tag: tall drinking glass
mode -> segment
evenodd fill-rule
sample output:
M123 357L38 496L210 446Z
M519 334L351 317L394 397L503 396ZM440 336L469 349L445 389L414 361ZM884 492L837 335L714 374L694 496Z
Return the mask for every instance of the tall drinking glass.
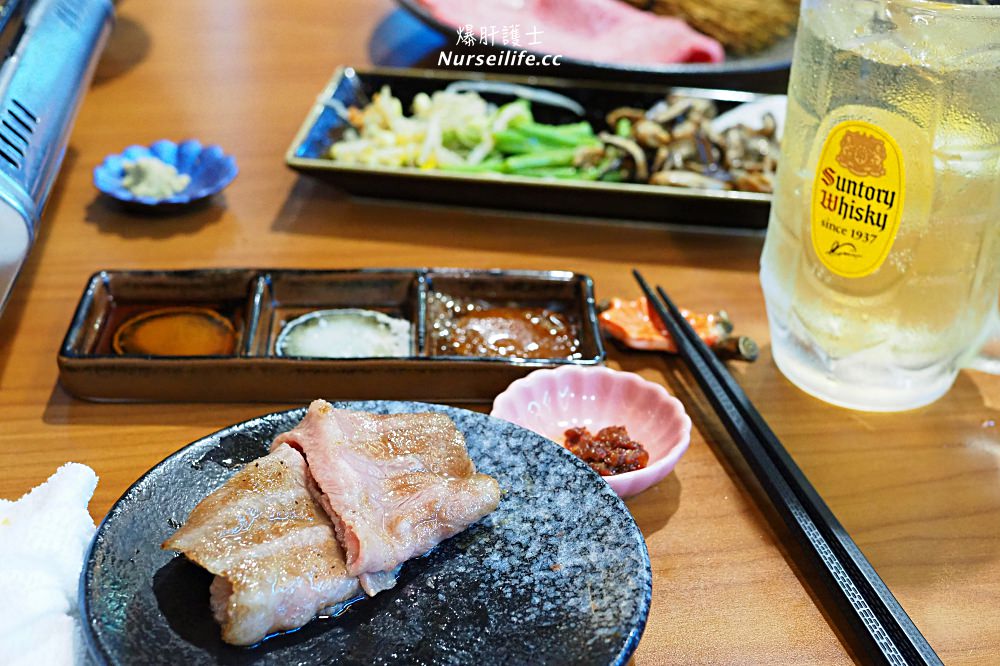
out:
M800 388L831 403L862 410L895 411L926 405L944 394L991 333L996 316L1000 280L1000 7L914 0L803 0L791 75L777 186L761 263L761 276L771 333L773 357L781 371Z

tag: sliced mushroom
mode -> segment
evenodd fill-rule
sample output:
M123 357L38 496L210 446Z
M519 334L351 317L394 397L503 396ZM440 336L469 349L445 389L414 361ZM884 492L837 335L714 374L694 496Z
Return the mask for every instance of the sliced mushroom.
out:
M700 123L691 118L688 118L675 125L672 130L672 136L676 139L681 139L695 136L695 134L699 131Z
M704 124L702 127L702 132L714 145L719 146L721 150L725 143L723 134L715 130L710 122Z
M689 115L697 116L701 118L708 119L715 117L716 113L716 105L710 100L702 98L693 98Z
M621 149L627 153L633 160L635 167L635 179L639 182L646 182L649 176L647 162L645 154L641 147L633 141L607 132L603 132L599 134L599 138L606 143Z
M667 144L671 141L671 136L670 132L657 123L646 119L641 119L633 124L633 136L640 145L647 148L654 149Z
M697 150L697 156L700 162L710 169L719 167L719 161L721 157L721 153L712 143L704 133L698 132L693 139Z
M759 132L764 136L770 138L775 136L777 128L777 122L775 116L768 112L762 118L762 128Z
M759 158L762 158L772 153L775 149L771 141L765 137L759 136L751 139L749 143L751 151Z
M599 165L606 157L606 151L604 146L582 146L575 151L574 156L574 166L579 167L590 167Z
M619 107L609 112L606 117L606 121L609 127L613 129L617 127L618 123L621 119L627 119L633 123L637 122L645 117L645 110L633 107Z
M767 193L773 192L773 180L769 174L761 173L756 173L742 172L735 175L734 183L737 189L750 192Z
M611 131L600 136L606 145L605 152L609 155L619 154L628 168L629 180L685 187L720 190L735 189L756 192L772 191L780 151L776 118L771 114L762 115L760 129L740 125L716 132L712 125L718 109L712 100L671 93L644 112L632 107L622 107L611 112L607 118ZM613 132L622 118L631 121L631 136L619 137Z
M684 164L684 169L704 176L719 181L732 185L734 179L731 173L722 168L716 164L711 164L707 165L700 162L689 161Z
M685 170L668 170L656 172L649 180L653 184L680 187L714 190L726 190L731 189L730 184L711 177Z
M737 126L726 130L723 136L723 141L726 166L730 168L739 168L742 164L746 156L746 146L741 132Z
M668 146L671 152L671 162L679 167L687 160L696 159L698 152L693 135L679 138L674 138Z
M656 151L652 165L651 170L655 172L662 170L670 157L671 150L665 145L659 147Z
M690 98L679 98L672 96L666 100L659 102L652 107L645 115L648 119L664 125L673 121L687 114L693 106L693 100Z

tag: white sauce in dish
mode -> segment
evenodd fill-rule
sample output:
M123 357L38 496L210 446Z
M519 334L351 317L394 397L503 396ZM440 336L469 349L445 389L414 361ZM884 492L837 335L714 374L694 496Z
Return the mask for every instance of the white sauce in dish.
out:
M282 330L276 342L275 352L278 356L297 357L332 358L405 357L412 355L412 327L411 322L375 311L362 309L336 309L314 311L290 321Z

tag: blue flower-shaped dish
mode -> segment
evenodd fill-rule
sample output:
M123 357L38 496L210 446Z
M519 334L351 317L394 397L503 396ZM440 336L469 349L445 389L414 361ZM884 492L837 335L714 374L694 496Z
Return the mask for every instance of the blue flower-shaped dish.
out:
M234 179L238 172L235 159L216 145L204 146L197 140L188 140L178 143L161 139L148 147L135 145L127 147L121 154L113 154L106 157L103 163L94 169L94 181L97 188L103 193L130 207L149 210L165 210L183 207L206 199L222 190ZM123 185L124 164L144 157L155 157L172 166L180 173L190 176L190 182L184 190L171 196L160 198L136 196Z

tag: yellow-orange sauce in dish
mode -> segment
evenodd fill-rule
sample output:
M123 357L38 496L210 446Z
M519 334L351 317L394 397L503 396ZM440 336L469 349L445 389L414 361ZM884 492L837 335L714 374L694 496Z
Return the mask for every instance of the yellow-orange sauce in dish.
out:
M213 310L196 307L167 307L143 312L122 322L115 331L111 346L115 353L123 355L164 356L228 356L234 353L237 335L232 322Z

